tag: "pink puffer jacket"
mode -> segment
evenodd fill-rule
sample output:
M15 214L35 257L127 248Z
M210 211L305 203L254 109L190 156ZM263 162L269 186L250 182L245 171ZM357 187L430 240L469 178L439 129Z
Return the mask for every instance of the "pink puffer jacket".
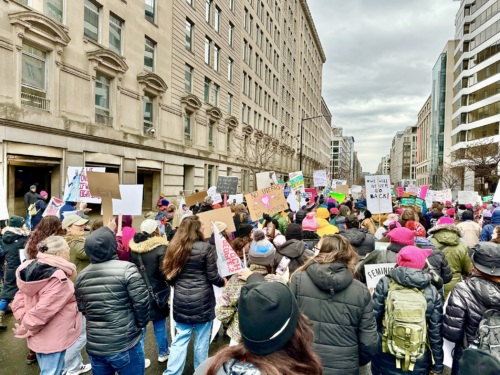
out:
M78 311L74 293L74 283L68 278L76 273L76 269L73 264L57 256L38 253L37 259L24 262L16 271L17 284L20 289L15 296L12 307L15 318L21 322L21 329L27 330L27 338L28 346L33 352L45 354L60 352L70 347L79 337L82 327L81 313Z

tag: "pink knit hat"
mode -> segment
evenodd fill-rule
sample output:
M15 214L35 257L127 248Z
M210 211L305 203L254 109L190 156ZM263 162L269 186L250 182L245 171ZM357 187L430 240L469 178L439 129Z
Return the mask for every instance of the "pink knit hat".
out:
M425 266L426 260L432 253L432 249L421 249L417 247L413 246L407 246L400 250L397 256L397 262L398 266L412 268L422 270Z
M283 235L279 235L274 238L273 243L276 248L279 248L287 241L285 236Z
M339 212L338 208L334 207L330 209L330 214L339 214Z
M451 225L455 224L454 218L448 217L443 216L438 220L437 225Z
M48 197L48 193L46 191L42 190L40 193L41 196Z
M450 208L446 211L446 215L448 215L450 217L454 217L455 215L455 210L454 208Z
M390 231L387 235L390 239L390 242L405 245L414 245L414 239L415 233L412 231L406 228L402 227L403 228L397 228Z
M401 215L403 213L403 209L399 208L394 212L398 215Z
M466 203L466 209L469 209L473 208L472 204L468 203L467 205Z
M451 206L451 204L452 206L451 201L446 201L445 204L445 206Z
M319 227L318 221L317 220L312 213L308 213L302 223L302 229L305 231L316 231Z

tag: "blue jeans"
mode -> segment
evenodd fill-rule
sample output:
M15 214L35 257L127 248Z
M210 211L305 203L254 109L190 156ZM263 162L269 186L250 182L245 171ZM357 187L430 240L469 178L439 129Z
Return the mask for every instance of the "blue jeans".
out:
M39 367L40 367L40 375L59 375L63 374L64 364L65 350L63 351L49 354L45 354L37 353L36 355Z
M92 355L89 354L90 360L92 367L92 375L114 375L116 371L120 375L145 375L145 361L144 350L140 342L129 350L110 356L104 357Z
M158 351L158 356L163 356L169 353L168 344L168 336L166 328L166 318L159 320L153 321L154 334L157 345ZM146 326L143 331L143 336L141 340L141 344L144 350L144 343L146 336Z
M0 299L0 311L5 311L7 307L10 302L10 299Z
M204 360L208 358L212 321L206 323L190 324L176 323L176 330L177 332L171 346L167 368L163 373L163 375L182 375L185 364L186 357L192 331L194 330L195 334L194 353L194 368L196 369Z
M81 352L84 347L86 343L86 321L84 316L82 314L82 330L80 335L75 343L70 347L66 350L65 359L64 357L65 363L64 372L75 372L80 369L83 364L83 358Z

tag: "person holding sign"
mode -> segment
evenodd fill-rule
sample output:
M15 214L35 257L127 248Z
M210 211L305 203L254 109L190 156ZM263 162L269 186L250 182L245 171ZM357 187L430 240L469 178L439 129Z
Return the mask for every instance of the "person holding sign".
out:
M166 375L181 374L184 369L189 342L192 332L195 331L194 356L194 368L198 367L208 356L210 333L215 314L215 299L213 286L222 287L226 285L227 279L221 277L218 272L216 254L214 247L204 241L203 225L197 216L190 216L183 220L168 247L163 263L162 270L169 284L175 287L173 302L173 318L176 324L176 334L170 349L170 355L167 368L163 374Z

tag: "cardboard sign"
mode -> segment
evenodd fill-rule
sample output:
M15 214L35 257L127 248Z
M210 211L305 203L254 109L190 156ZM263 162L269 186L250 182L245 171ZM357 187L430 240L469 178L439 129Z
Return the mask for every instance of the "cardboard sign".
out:
M217 254L217 264L219 273L222 277L226 277L237 273L243 270L243 266L241 260L232 248L226 239L221 233L218 229L216 225L212 223L212 227L214 235L214 241L216 246Z
M337 185L335 189L333 190L337 193L344 194L344 195L348 195L349 193L349 189L348 185Z
M377 213L377 214L390 213L392 212L392 203L390 183L390 179L388 175L379 175L377 176L365 176L365 177L367 208L372 214Z
M111 173L87 172L90 193L94 196L100 196L102 201L103 222L106 224L113 218L113 213L112 198L121 199L121 195L119 185L118 174Z
M42 215L42 217L51 216L55 216L60 217L60 209L64 206L65 202L61 199L54 197L52 197Z
M219 221L224 222L227 226L226 230L228 233L237 231L236 230L233 219L233 214L230 207L226 207L224 208L207 211L202 213L198 213L197 215L204 226L204 238L210 238L212 231L212 222Z
M276 175L274 171L269 171L267 172L257 173L256 176L256 181L257 189L260 190L274 185L278 185L278 183Z
M243 194L237 194L233 195L229 195L228 200L228 204L239 204L243 202L244 201Z
M476 203L480 200L478 193L474 191L459 191L458 194L458 203L461 204L470 204L474 205Z
M305 190L305 194L306 198L308 198L311 200L308 202L312 203L315 199L316 195L317 194L316 189L310 188L306 188Z
M100 168L88 167L68 167L64 191L63 200L73 202L83 202L99 204L101 203L100 197L91 195L89 188L87 176L88 172L105 172L105 168L99 167Z
M213 205L218 204L223 202L222 196L221 194L217 192L217 187L215 186L211 186L207 191L208 196L212 197L213 201Z
M299 172L293 172L289 174L290 178L289 185L293 193L296 193L297 191L304 192L305 187L304 182L303 174L300 170Z
M209 196L208 195L206 191L202 191L191 195L187 197L186 196L185 202L186 200L186 205L189 207L193 206L204 201L205 197Z
M264 214L272 215L288 209L288 206L282 190L278 184L264 189L245 195L251 218L255 221L260 220Z
M330 192L330 197L334 198L339 204L343 202L345 199L345 194L338 193L334 192Z
M221 194L228 194L228 195L237 193L238 181L238 177L234 176L220 176L218 177L217 186L217 192Z
M366 284L371 294L372 294L378 283L383 277L389 273L389 271L396 267L396 263L382 263L380 264L367 264L364 266L366 279Z
M328 185L328 179L326 170L315 170L313 173L314 186L317 187L324 187Z
M112 199L113 211L113 215L123 215L142 216L143 187L143 185L119 185L121 195L122 199Z

